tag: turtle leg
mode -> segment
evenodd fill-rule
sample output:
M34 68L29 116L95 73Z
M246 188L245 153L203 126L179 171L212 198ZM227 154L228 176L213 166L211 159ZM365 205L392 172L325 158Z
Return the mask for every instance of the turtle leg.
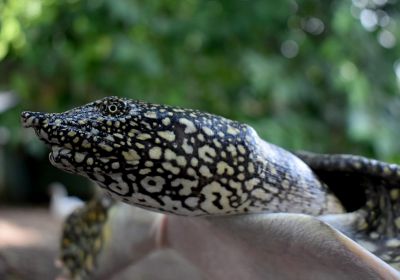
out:
M146 257L150 253L162 247L163 245L163 237L162 233L165 222L163 218L164 215L158 214L120 203L110 202L108 198L103 197L94 199L81 209L77 210L66 219L62 234L61 244L60 265L63 269L63 274L69 279L107 279Z

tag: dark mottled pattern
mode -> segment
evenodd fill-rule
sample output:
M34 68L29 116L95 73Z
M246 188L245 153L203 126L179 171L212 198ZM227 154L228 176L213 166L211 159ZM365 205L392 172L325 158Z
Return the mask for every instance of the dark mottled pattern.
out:
M105 197L96 198L88 203L84 207L73 212L66 220L63 227L61 241L61 251L59 259L64 269L64 274L72 279L86 279L96 266L97 257L104 245L106 237L106 226L108 219L109 210L114 204L109 198Z
M296 154L303 160L327 183L329 187L334 188L339 197L343 195L351 196L351 189L359 188L355 195L364 197L364 201L357 211L358 217L353 229L353 238L375 254L398 269L400 269L400 165L382 162L360 156L350 155L324 155L307 152L300 152ZM344 196L342 200L347 199Z

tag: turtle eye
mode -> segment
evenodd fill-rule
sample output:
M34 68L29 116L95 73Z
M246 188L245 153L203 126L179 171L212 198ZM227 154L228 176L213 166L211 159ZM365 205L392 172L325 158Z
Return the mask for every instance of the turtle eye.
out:
M99 108L104 115L109 115L113 116L122 115L126 113L127 109L127 104L122 100L115 99L113 100L107 100L100 105Z
M117 113L118 109L118 106L115 104L111 104L109 105L108 105L107 109L110 114L114 114Z

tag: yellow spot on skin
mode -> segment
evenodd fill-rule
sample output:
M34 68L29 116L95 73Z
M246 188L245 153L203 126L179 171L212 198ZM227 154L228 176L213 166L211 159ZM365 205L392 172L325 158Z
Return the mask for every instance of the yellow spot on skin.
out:
M206 162L208 162L212 163L213 161L213 159L212 158L216 156L216 152L215 149L207 145L203 145L205 146L200 147L198 151L199 153L199 157Z
M94 162L93 158L89 157L86 161L87 165L92 165Z
M139 140L147 140L152 138L151 135L144 133L140 134L137 136L138 141Z
M288 189L290 185L289 181L287 180L283 180L281 184L283 188L284 189Z
M391 171L389 167L388 166L384 166L383 171L384 174L386 175L390 175L391 173Z
M369 234L370 238L374 239L378 239L379 238L379 234L376 232L372 232Z
M240 131L237 129L231 126L228 126L227 131L227 133L233 135L237 135Z
M222 146L222 145L217 139L213 139L213 141L214 145L218 148L221 148Z
M136 161L140 159L140 157L136 151L131 149L127 151L123 151L122 154L124 158L127 162L132 162Z
M79 141L79 137L75 137L73 140L73 143L78 143Z
M84 160L85 156L84 154L77 152L76 152L74 156L75 162L78 163L82 162Z
M207 135L209 136L213 136L214 134L214 133L209 127L203 126L205 127L202 127L203 132Z
M89 142L85 139L85 141L84 139L81 145L82 147L87 149L91 147L91 143Z
M246 178L245 177L243 173L239 173L237 176L237 179L241 181L242 181Z
M76 134L76 132L74 131L69 131L67 135L71 137L74 137Z
M242 184L233 180L229 180L229 185L230 187L235 189L236 191L236 193L241 199L243 201L247 199L247 193L243 193L243 191Z
M178 156L176 160L177 164L183 167L187 165L187 162L186 158L182 156Z
M112 135L108 135L107 134L106 139L112 142L116 141L115 140L113 136Z
M175 175L179 174L180 170L179 168L174 166L169 162L164 162L163 161L162 166L165 170L169 171Z
M231 153L232 157L236 157L237 155L237 150L234 145L230 144L229 144L227 148L227 150Z
M191 165L195 167L198 165L198 159L193 157L192 159L191 157Z
M148 176L141 180L141 184L147 191L152 192L160 192L162 189L165 183L165 179L160 176Z
M139 148L140 149L144 149L145 147L143 144L139 143L135 143L135 146Z
M162 123L166 126L168 126L171 122L170 118L166 117L167 118L162 119Z
M250 162L248 165L248 172L251 173L251 174L255 172L254 165L254 164Z
M193 152L193 148L190 144L189 146L187 139L185 138L183 141L182 147L185 152L185 153L190 154L194 153Z
M121 139L125 138L124 137L122 134L118 133L114 133L113 135L118 138Z
M143 169L142 168L139 172L139 174L144 175L151 173L151 169L147 168Z
M155 119L157 118L157 113L152 111L147 111L149 112L145 112L144 116L148 118Z
M238 145L237 148L239 152L240 153L244 155L246 152L246 150L243 145Z
M255 189L251 192L251 195L259 199L263 200L267 200L271 199L271 194L259 188Z
M202 192L205 198L205 201L201 203L201 208L206 210L207 212L212 213L221 213L221 209L217 208L213 203L213 202L216 198L217 197L213 194L216 193L220 194L219 202L225 211L231 209L232 209L229 203L229 198L232 194L232 192L223 187L217 182L213 182L203 187Z
M149 150L149 156L151 159L155 159L157 160L161 158L162 152L161 148L159 147L154 147Z
M185 204L190 207L195 207L197 206L199 202L199 198L197 197L189 197L185 200Z
M121 165L117 162L113 162L111 165L112 169L118 169L120 166Z
M187 174L191 176L196 177L197 175L196 171L192 168L189 167L187 170Z
M394 248L400 247L400 240L395 238L393 238L386 241L386 246Z
M210 178L213 176L210 171L208 167L204 165L202 165L199 170L200 174L205 177Z
M200 133L200 134L197 135L198 140L199 140L203 142L205 141L204 135Z
M169 149L166 149L165 151L165 155L164 155L166 160L172 160L176 159L177 156L176 153Z
M128 134L129 137L133 137L138 134L140 134L140 132L136 129L131 129Z
M112 147L108 145L103 142L102 141L99 145L99 147L108 152L110 152L114 149Z
M229 165L225 162L223 161L221 161L217 163L217 174L222 175L226 172L230 176L234 174L234 169Z
M180 195L186 196L192 194L192 189L193 187L197 187L198 183L198 181L194 181L186 179L181 179L176 179L175 180L171 182L171 186L174 187L182 186L182 187L179 192Z
M179 120L179 124L180 123L186 126L185 130L184 131L184 132L190 134L188 133L193 133L197 131L197 129L194 123L188 119L184 118L180 118Z
M400 190L398 189L392 189L390 192L390 196L392 200L398 200L398 199L400 195Z
M274 194L278 194L279 192L278 188L270 184L266 183L264 183L263 186L263 188L269 192Z
M165 139L166 140L171 142L175 141L176 136L175 135L172 131L160 131L156 133L160 136L160 137Z
M254 187L255 186L259 184L260 182L261 181L257 178L253 178L245 182L245 186L248 191L251 191Z

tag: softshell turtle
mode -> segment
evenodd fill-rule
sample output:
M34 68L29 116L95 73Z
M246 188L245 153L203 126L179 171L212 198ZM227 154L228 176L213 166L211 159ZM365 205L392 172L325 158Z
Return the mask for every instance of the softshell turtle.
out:
M23 112L21 116L24 127L33 127L39 138L51 147L49 158L53 165L68 172L85 176L98 184L111 199L167 215L155 218L158 228L140 239L129 234L110 241L111 247L121 245L133 255L129 260L135 260L160 247L173 247L197 265L213 279L371 279L398 279L400 243L399 237L400 223L399 192L400 166L356 156L344 155L320 155L308 153L294 154L262 140L250 126L207 113L115 97L108 97L62 113ZM67 220L64 231L62 261L73 277L80 276L91 271L97 255L103 250L104 224L111 223L111 231L128 230L125 222L113 223L108 211L114 202L102 197L75 213ZM134 219L125 205L123 215L114 220ZM118 249L113 252L111 259L118 263Z

